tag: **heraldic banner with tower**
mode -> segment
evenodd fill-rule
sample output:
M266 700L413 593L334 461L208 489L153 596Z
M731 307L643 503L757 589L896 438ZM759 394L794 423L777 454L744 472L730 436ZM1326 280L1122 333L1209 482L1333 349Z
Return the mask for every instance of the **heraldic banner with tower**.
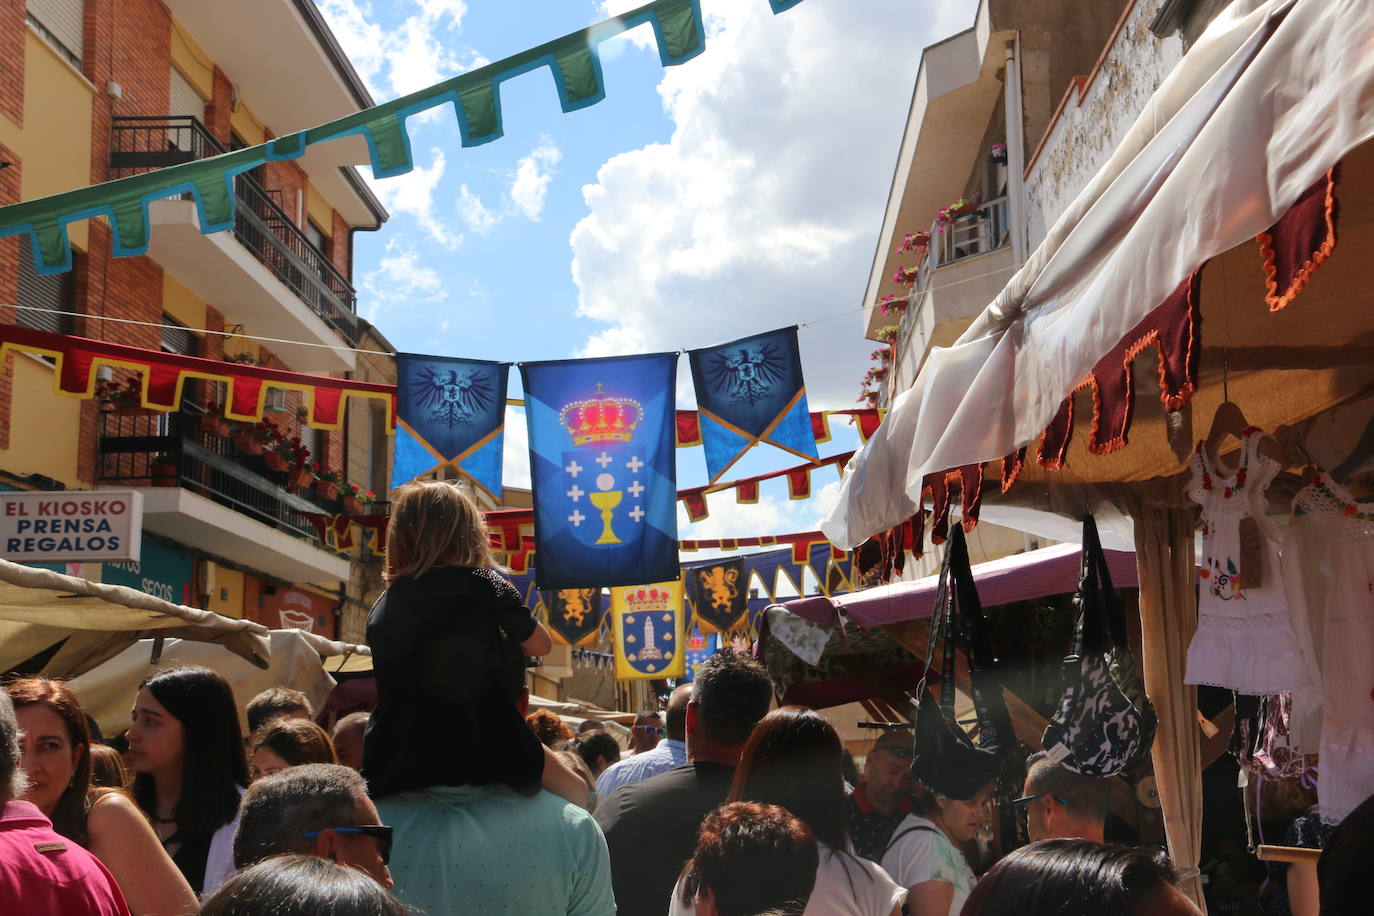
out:
M652 584L617 588L612 589L612 612L614 635L615 677L619 679L654 679L683 677L686 666L686 649L684 645L684 601L681 579Z
M537 553L536 581L540 589L600 588L669 580L678 577L675 450L675 405L676 353L531 363L521 364L529 439Z

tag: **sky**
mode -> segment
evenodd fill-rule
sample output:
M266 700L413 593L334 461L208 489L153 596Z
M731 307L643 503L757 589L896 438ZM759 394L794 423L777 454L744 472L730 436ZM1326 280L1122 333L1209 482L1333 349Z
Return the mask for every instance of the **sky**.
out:
M679 66L663 69L648 26L640 27L601 45L607 98L590 108L563 115L547 69L502 84L503 139L464 150L450 108L409 121L416 168L405 176L374 181L365 165L360 171L392 215L378 232L356 234L354 278L361 311L400 351L513 361L694 349L797 323L811 409L852 409L874 344L862 338L861 308L922 48L972 25L977 0L808 0L776 17L765 0L701 0L708 30L705 53ZM388 100L632 9L639 0L315 0L377 102ZM835 470L815 472L811 500L790 501L782 479L763 486L759 504L739 507L729 492L710 497L710 518L690 526L680 517L682 538L736 537L815 530L839 493ZM513 407L507 415L505 478L508 486L529 485L523 412ZM729 479L795 466L797 458L762 445L726 473ZM677 450L679 487L707 481L700 447ZM858 447L857 435L841 421L833 421L834 440L818 446L823 457ZM678 407L694 407L686 359L679 363ZM520 397L518 373L512 370L511 397Z

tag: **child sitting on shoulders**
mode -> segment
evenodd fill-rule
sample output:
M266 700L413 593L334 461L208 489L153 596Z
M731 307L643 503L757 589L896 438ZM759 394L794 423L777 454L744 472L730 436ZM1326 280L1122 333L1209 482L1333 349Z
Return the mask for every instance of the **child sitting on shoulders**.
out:
M518 643L525 656L547 654L553 645L547 630L534 618L513 585L497 571L484 516L461 488L441 480L405 484L395 495L388 529L384 579L388 586L369 614L366 639L372 651L378 698L364 737L363 770L374 798L434 786L505 784L527 797L537 793L545 774L546 752L511 701L499 669L503 643ZM555 761L548 778L558 783L563 767Z

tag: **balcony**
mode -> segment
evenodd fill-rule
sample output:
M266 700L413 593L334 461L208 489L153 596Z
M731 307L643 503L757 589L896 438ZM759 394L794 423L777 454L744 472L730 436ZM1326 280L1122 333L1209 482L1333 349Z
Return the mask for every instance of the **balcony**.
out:
M189 197L155 201L149 206L153 228L149 254L199 296L257 335L327 346L273 345L273 349L295 370L342 371L354 368L353 354L345 349L327 349L343 340L351 345L357 340L356 293L348 280L296 226L275 193L264 188L250 172L236 178L236 218L231 240L228 233L201 234L195 206ZM192 117L117 117L113 119L110 168L122 176L200 159L225 151L199 121Z
M956 218L942 233L935 224L930 227L931 247L919 266L898 330L898 362L893 368L894 391L903 390L911 384L932 347L950 347L973 320L993 300L1010 277L1013 264L1008 203L1004 196L981 204L975 211Z
M144 494L144 528L289 582L321 582L347 580L348 560L319 548L315 530L306 514L338 510L336 506L322 506L307 490L288 488L286 473L269 470L261 457L238 452L231 438L201 430L201 416L191 407L176 414L102 412L97 479L102 487L138 487Z

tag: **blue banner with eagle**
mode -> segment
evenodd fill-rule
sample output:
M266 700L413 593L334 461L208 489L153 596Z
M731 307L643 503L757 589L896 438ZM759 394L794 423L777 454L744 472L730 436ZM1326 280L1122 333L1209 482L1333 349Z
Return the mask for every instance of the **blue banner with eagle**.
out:
M391 488L450 466L456 467L464 476L499 500L502 494L504 427L509 363L411 354L398 354L397 423Z
M714 483L737 461L758 442L766 442L802 458L816 459L818 454L803 380L796 325L688 353L696 394L701 434L710 482Z
M675 456L675 386L677 353L530 363L521 363L530 453L537 557L536 582L541 589L600 588L677 579L678 574Z

